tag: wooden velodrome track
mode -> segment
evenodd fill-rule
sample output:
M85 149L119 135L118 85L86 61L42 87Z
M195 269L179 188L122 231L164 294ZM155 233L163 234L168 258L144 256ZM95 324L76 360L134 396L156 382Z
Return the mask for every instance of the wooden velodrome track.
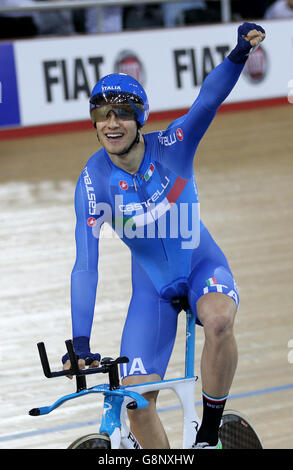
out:
M198 148L195 166L200 195L202 219L226 254L239 286L241 301L235 328L239 351L239 363L227 408L240 410L251 420L267 449L293 448L293 358L287 343L293 338L292 304L293 228L292 212L293 202L293 152L292 129L293 105L218 114ZM1 243L1 398L0 407L1 424L0 449L42 449L65 448L76 438L89 432L96 432L101 410L101 401L92 395L68 403L51 414L41 417L28 417L28 409L50 404L62 395L75 391L75 383L65 378L47 379L43 376L36 347L38 341L45 341L53 370L60 369L60 357L65 353L64 340L71 337L70 308L70 274L75 257L73 196L75 183L84 164L96 148L95 134L91 131L0 141ZM130 254L118 239L101 239L100 276L91 348L111 357L119 355L119 342L130 296ZM159 402L160 416L165 425L172 447L179 448L181 444L181 412L175 395L171 392L162 392ZM166 378L179 377L183 372L184 330L184 315L181 314L177 339ZM203 341L203 330L197 329L197 369ZM164 128L169 123L163 122L146 126L145 131ZM201 384L199 380L194 401L199 402L201 398ZM96 383L91 375L87 385Z

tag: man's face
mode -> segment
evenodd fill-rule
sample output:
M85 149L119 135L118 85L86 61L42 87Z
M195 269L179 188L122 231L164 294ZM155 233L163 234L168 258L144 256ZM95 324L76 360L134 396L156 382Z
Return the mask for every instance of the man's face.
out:
M137 124L134 119L124 120L126 119L121 119L116 115L114 110L111 110L107 115L106 120L96 122L97 137L102 146L105 148L108 154L116 155L123 154L131 145L135 139L137 134Z

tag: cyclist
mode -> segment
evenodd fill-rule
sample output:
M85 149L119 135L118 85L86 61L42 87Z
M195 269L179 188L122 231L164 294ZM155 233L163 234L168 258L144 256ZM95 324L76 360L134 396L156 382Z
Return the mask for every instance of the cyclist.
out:
M71 278L71 289L73 342L81 367L85 367L85 359L90 357L91 367L97 366L100 356L90 352L90 340L98 278L98 243L101 226L106 222L112 226L132 252L132 295L121 341L121 355L129 357L129 364L121 368L122 384L126 385L163 380L175 340L179 307L173 301L177 298L186 299L204 330L205 340L201 361L201 373L203 392L203 411L201 425L196 435L194 448L221 448L218 433L221 418L237 364L237 347L233 331L233 324L239 301L237 288L226 258L200 219L198 208L198 193L194 177L193 162L196 149L221 104L233 89L242 71L249 53L266 37L263 28L253 23L243 23L238 29L237 45L223 61L204 80L199 94L187 114L176 120L164 131L142 134L141 130L147 119L149 111L148 99L142 86L132 77L122 74L110 74L100 80L93 89L90 99L90 114L102 149L90 158L79 178L75 194L77 255ZM146 394L150 406L144 409L129 411L131 429L143 448L169 448L169 442L156 410L157 391ZM65 370L71 366L66 354L62 359Z

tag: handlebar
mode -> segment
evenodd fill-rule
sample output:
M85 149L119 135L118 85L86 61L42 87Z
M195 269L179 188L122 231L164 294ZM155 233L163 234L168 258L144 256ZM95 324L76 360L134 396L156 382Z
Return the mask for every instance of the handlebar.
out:
M86 369L80 369L78 363L78 358L75 353L72 340L66 340L65 343L71 365L70 369L52 372L50 366L44 342L37 343L40 358L44 374L48 378L52 378L62 376L67 376L69 375L76 376L77 393L86 388L86 375L98 373L109 373L109 379L110 391L120 387L118 368L118 364L124 363L128 363L129 359L126 357L118 357L116 360L109 357L102 358L100 366Z
M40 358L44 374L47 378L51 378L68 375L76 376L77 389L75 393L59 398L53 405L38 408L34 408L29 411L29 415L36 416L47 414L54 410L64 403L68 400L90 393L102 393L106 396L111 394L121 398L128 397L131 401L125 406L132 409L148 407L148 401L138 393L130 390L126 390L124 387L120 387L118 368L118 364L130 362L128 358L123 356L116 359L105 357L101 360L101 366L88 369L80 369L78 365L78 358L75 353L72 340L67 340L65 342L72 368L67 370L63 370L52 372L50 366L45 346L43 342L37 343ZM86 375L96 373L109 373L109 384L99 385L88 388L86 386Z

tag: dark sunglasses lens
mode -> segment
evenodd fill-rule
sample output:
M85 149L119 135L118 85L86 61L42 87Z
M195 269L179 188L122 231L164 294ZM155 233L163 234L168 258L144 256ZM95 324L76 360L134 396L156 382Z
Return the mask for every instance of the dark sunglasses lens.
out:
M118 119L125 120L133 120L135 119L134 112L130 105L120 106L109 106L105 105L107 106L103 106L96 108L94 108L91 113L93 121L97 122L101 122L105 121L110 117L109 115L112 110Z
M118 107L118 108L113 110L117 117L122 120L133 120L134 118L134 112L130 106L126 106L128 107Z

